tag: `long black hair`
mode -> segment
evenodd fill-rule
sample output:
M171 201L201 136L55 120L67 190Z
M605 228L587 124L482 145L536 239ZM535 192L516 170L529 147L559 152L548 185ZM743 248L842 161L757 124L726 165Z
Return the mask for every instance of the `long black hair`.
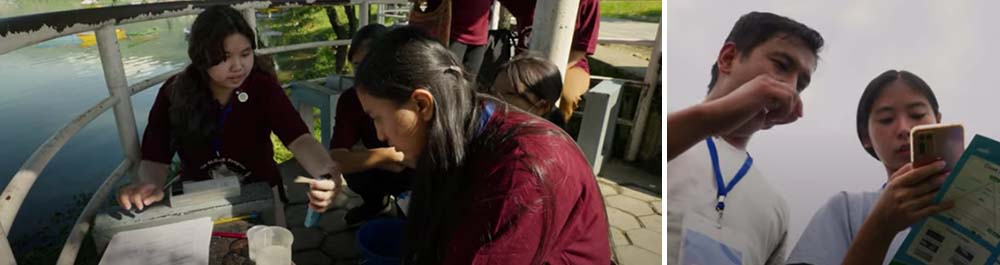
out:
M233 34L240 34L248 39L253 49L257 49L255 34L240 12L226 5L220 5L207 8L199 14L193 23L188 38L188 48L187 52L191 62L183 71L173 78L170 84L170 123L172 130L171 144L175 147L192 144L199 145L207 143L218 130L217 122L220 105L214 98L209 84L211 80L206 70L225 61L224 39ZM255 56L253 71L259 71L272 75L268 60Z
M473 92L472 82L465 77L462 65L450 51L437 41L427 37L417 28L407 26L394 29L374 41L369 54L360 66L357 77L359 89L374 97L389 100L401 105L408 101L412 93L419 88L427 89L434 97L433 116L427 128L427 141L424 149L417 160L407 225L404 261L408 264L440 264L444 256L459 215L466 209L471 198L470 178L474 173L466 169L466 163L472 157L494 157L512 154L511 150L518 147L516 141L510 141L516 136L528 134L553 135L570 139L563 131L551 126L542 126L541 118L522 123L506 130L480 122L484 102L495 106L494 117L501 118L512 112L519 111L494 98ZM549 244L543 235L552 226L554 202L551 188L540 165L554 162L525 153L515 160L523 163L539 180L532 182L544 197L540 200L527 203L522 207L543 212L541 240L533 264L540 263Z
M888 70L875 78L869 83L865 89L859 102L856 117L856 128L859 139L863 143L865 139L869 137L868 126L868 121L874 104L877 99L885 88L895 81L900 80L910 88L924 96L928 101L935 116L940 117L939 105L936 97L929 85L918 76L910 72L903 70ZM865 147L865 149L873 158L880 159L872 147Z

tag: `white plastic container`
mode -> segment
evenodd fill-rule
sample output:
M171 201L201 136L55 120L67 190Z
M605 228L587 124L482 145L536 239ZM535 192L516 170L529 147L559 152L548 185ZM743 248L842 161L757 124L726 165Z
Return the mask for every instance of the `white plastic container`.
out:
M292 244L294 240L292 233L286 228L278 226L268 226L259 225L249 228L247 234L250 259L261 265L286 265L291 264L291 254Z

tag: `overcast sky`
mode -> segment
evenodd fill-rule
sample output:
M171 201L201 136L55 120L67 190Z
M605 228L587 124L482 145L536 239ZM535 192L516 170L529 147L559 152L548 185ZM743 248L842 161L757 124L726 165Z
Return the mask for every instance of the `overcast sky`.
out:
M755 159L755 164L785 198L791 209L790 243L794 244L816 209L835 193L844 190L852 191L877 190L886 179L884 167L863 150L855 134L855 111L864 87L877 75L889 69L908 70L923 78L935 92L940 104L944 123L964 123L967 144L975 133L1000 140L1000 89L998 85L1000 54L1000 14L1000 1L880 1L858 0L836 1L731 1L673 0L667 3L667 95L667 111L671 112L702 101L710 78L709 70L726 36L739 16L751 11L767 11L790 17L819 31L826 41L810 85L802 95L806 116L795 123L760 132L752 139L749 148Z

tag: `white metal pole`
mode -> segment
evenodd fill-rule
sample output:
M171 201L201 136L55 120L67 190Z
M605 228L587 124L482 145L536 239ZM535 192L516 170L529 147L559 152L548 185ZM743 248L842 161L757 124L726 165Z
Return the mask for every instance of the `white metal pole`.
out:
M376 7L377 7L376 18L376 22L379 24L385 25L386 24L385 15L385 8L389 5L385 4L377 4Z
M655 43L646 72L644 80L645 85L642 90L637 108L634 125L633 125L625 158L626 161L632 161L636 160L642 138L648 119L651 103L659 82L660 81L662 61L661 57L662 53L661 49L662 39L662 20L658 27Z
M539 52L558 67L560 71L561 77L564 81L568 62L570 49L580 0L550 0L548 1L537 1L531 35L529 43L529 49Z
M490 30L494 30L498 29L499 25L499 21L501 14L501 7L498 1L492 1L491 15L490 22Z
M370 4L366 1L362 1L361 5L360 3L359 13L358 18L359 16L359 28L369 24L370 6Z
M139 145L136 125L131 98L131 92L128 85L124 69L119 45L116 36L114 25L109 25L103 27L96 31L96 37L106 83L111 96L118 98L118 102L114 105L113 110L121 143L124 157L136 165L140 160ZM132 167L129 176L136 177L138 167Z

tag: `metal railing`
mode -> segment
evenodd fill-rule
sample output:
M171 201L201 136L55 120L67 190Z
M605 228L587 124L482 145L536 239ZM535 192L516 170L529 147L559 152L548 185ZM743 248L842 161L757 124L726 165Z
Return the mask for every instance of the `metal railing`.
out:
M131 101L131 96L162 82L182 71L183 67L129 85L126 80L120 49L114 31L115 26L196 14L210 6L224 4L242 10L250 25L256 26L255 15L256 9L276 7L281 8L316 5L360 5L362 12L359 20L363 26L368 22L367 7L373 4L407 4L407 0L373 0L369 1L347 0L273 0L269 1L189 1L120 6L63 11L0 19L0 55L54 38L82 32L95 31L104 74L109 92L108 96L70 121L42 143L24 163L0 194L0 235L4 236L0 243L0 249L8 250L12 247L7 239L13 222L25 198L38 177L51 160L78 131L109 109L113 109L124 158L117 168L107 177L88 202L74 224L60 253L57 264L72 264L75 260L83 240L90 229L95 214L121 177L127 175L134 176L140 159L137 129ZM304 43L255 50L258 55L265 55L313 48L349 45L350 40L338 40ZM379 22L385 17L380 7L377 17Z

